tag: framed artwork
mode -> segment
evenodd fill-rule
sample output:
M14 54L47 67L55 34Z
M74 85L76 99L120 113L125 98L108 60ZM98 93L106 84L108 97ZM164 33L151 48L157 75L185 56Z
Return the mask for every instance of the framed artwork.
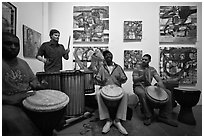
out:
M23 56L29 58L35 58L39 48L41 44L41 34L38 32L30 28L25 25L23 25Z
M160 43L164 43L181 44L195 44L197 40L197 6L160 6Z
M182 85L191 85L195 86L197 82L197 49L193 47L161 47L160 50L160 76L164 79L174 79L179 80L179 84Z
M9 2L2 2L2 31L7 32L9 32L13 34L16 34L16 24L17 20L16 22L17 16L16 18L17 14L17 9L14 5Z
M106 46L104 47L73 47L74 51L73 56L74 54L73 60L74 66L73 68L77 70L82 68L80 66L78 63L80 62L80 63L84 65L81 65L87 68L90 66L91 62L91 58L94 57L91 55L95 54L95 61L97 62L101 62L103 59L103 54L102 56L103 51L108 50L108 47ZM79 60L81 61L77 61L77 59Z
M100 44L108 44L109 40L109 7L107 6L74 6L73 11L73 43L76 44Z
M142 37L142 21L124 21L124 41L141 41Z
M137 64L141 62L142 56L142 50L124 50L124 70L128 71L132 71L137 65Z

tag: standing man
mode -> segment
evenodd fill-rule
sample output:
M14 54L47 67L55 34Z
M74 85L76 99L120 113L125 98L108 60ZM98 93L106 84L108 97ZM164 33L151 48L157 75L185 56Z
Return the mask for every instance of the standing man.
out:
M147 101L146 94L145 96L146 91L146 87L151 86L151 83L153 79L154 78L157 82L158 87L165 89L165 90L168 94L169 98L168 102L159 108L160 109L159 114L158 120L162 122L172 126L177 127L177 123L170 119L170 115L172 112L172 107L171 92L165 88L162 80L154 67L149 66L149 64L151 61L151 57L149 54L145 54L142 58L142 62L141 65L134 69L133 72L132 76L133 78L133 89L135 94L137 95L142 106L142 112L143 112L145 117L144 124L145 125L150 125L153 114L153 108Z
M60 32L58 30L54 29L51 30L49 35L51 40L48 42L43 43L39 49L36 57L38 60L43 62L44 64L44 71L47 72L59 72L57 71L62 70L62 57L67 60L69 59L69 54L70 50L68 45L68 49L65 50L64 46L63 45L58 43L59 42Z

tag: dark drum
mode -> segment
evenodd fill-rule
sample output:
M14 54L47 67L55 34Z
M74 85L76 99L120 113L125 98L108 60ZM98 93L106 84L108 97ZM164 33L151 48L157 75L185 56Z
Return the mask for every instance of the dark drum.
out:
M42 90L36 91L36 94L27 98L23 100L23 106L25 107L25 111L27 114L36 125L41 131L43 135L52 135L53 133L53 129L57 127L62 119L65 112L66 107L69 101L69 97L67 95L60 91L48 89L46 90Z
M93 71L84 71L84 76L85 74L84 78L85 76L85 94L94 93L95 92L94 83Z

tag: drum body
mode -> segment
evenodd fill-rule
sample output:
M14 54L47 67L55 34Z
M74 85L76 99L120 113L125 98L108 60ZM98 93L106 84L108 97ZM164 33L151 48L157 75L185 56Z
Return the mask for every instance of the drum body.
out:
M23 104L25 108L25 112L34 123L45 136L54 134L53 133L53 129L57 127L62 120L66 109L66 107L69 101L69 97L65 94L62 92L54 90L39 90L41 91L37 91L35 95L28 97L23 101Z
M60 72L37 72L36 75L39 81L41 82L42 80L46 80L44 81L48 82L48 89L52 89L61 91L61 85L60 76Z
M94 83L93 71L84 71L85 83L85 94L94 93L95 92Z
M168 102L169 98L169 97L166 91L163 89L159 87L155 86L150 86L146 87L146 94L145 92L147 100L150 104L152 106L156 108L158 108L162 106L163 105Z
M61 74L61 87L62 91L68 95L70 99L70 101L67 107L66 112L66 116L77 116L83 114L85 110L85 103L84 86L84 73L78 70L69 70L65 71L62 71Z
M120 102L120 101L122 98L124 94L122 88L115 85L106 85L108 86L104 86L101 91L101 93L100 93L103 100L105 104L109 107L117 107Z

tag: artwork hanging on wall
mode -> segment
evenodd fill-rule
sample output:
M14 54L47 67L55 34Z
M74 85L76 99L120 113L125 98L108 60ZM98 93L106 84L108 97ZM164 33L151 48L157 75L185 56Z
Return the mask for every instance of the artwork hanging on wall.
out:
M73 11L73 43L76 44L100 44L107 44L109 41L109 7L107 6L74 6Z
M197 49L193 47L161 47L160 50L160 76L164 79L170 79L179 80L179 84L182 85L195 85L197 82Z
M104 47L73 47L74 52L73 55L74 55L73 59L74 67L72 67L76 70L81 69L84 67L88 68L89 67L91 63L91 59L94 57L97 62L101 62L103 59L103 57L102 52L109 49L108 48L107 46ZM83 65L79 65L77 60L80 60L80 64L84 64ZM95 56L92 56L93 55Z
M16 22L17 16L16 18L17 14L17 8L12 4L8 2L2 2L2 31L5 32L9 32L13 34L16 34L16 24L17 20Z
M124 70L128 71L132 71L137 65L137 64L141 62L142 56L142 50L124 50Z
M30 28L25 25L23 25L23 56L29 58L35 58L39 48L41 44L41 34L38 32Z
M183 44L195 44L197 40L197 6L160 6L160 43L164 43Z
M141 41L142 37L142 21L124 21L124 41Z

